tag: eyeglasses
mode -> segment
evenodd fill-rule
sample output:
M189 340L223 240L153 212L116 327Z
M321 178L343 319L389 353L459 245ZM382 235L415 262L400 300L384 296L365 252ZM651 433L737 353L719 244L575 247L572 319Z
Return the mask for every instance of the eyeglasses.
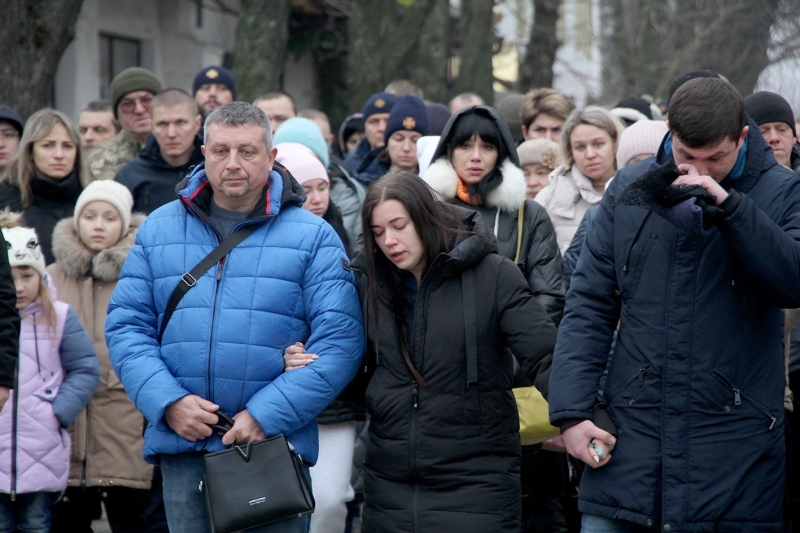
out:
M127 113L131 113L135 110L137 103L141 104L145 111L148 111L153 100L153 96L149 95L134 99L125 99L121 100L118 106L119 110Z

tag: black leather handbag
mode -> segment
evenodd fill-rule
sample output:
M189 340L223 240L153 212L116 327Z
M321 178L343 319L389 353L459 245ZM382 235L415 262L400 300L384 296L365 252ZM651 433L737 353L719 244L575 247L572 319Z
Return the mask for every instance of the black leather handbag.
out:
M283 434L242 445L235 445L225 450L204 455L205 471L203 487L212 533L229 533L248 529L308 514L314 511L315 503L308 479L303 471L301 459ZM234 422L229 416L218 411L219 419L232 426ZM219 425L212 425L213 429L225 433L229 429Z

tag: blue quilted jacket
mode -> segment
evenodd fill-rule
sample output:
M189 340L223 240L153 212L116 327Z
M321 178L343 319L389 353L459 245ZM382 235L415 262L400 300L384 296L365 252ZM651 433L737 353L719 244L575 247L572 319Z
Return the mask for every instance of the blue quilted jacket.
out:
M164 419L165 408L190 393L217 403L223 411L231 415L247 409L268 436L283 433L306 462L315 463L319 451L315 418L350 382L362 359L364 342L361 312L352 274L344 269L345 252L334 230L324 221L301 207L305 199L302 189L285 169L276 163L261 201L241 224L260 225L221 262L202 276L176 307L159 347L157 336L168 299L181 278L217 246L221 238L209 223L208 214L212 196L203 165L195 169L177 200L155 210L141 226L109 305L105 332L113 366L129 395L149 422L145 433L144 458L155 463L158 454L173 454L203 450L213 452L224 448L218 435L193 443L173 432ZM321 356L313 365L284 374L283 350L298 341L306 344L307 351Z

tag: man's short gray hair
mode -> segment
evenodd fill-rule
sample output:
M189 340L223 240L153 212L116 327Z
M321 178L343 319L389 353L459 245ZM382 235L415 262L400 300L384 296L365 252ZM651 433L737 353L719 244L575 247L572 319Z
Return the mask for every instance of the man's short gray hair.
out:
M207 145L210 126L216 124L237 127L252 125L260 126L262 130L262 139L268 151L272 148L272 129L270 120L262 110L254 105L246 102L236 101L221 106L214 110L206 119L204 125L204 144Z

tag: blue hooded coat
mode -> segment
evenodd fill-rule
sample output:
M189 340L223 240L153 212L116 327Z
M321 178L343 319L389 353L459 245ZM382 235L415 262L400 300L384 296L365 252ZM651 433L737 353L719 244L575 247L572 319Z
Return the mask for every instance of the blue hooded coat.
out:
M668 163L670 157L662 146L655 158L621 169L601 202L572 277L552 365L549 394L551 421L564 427L570 420L591 419L596 404L605 407L619 434L610 462L600 469L586 469L581 485L579 507L582 512L627 521L663 531L781 531L784 470L784 369L782 308L800 307L800 178L778 164L755 124L749 119L748 149L742 176L721 182L731 196L722 205L725 215L700 234L680 229L655 212L614 202L624 187L646 173ZM603 394L598 398L598 385L607 363L612 336L619 322L619 331Z
M193 443L181 437L168 426L164 418L165 408L190 393L219 404L221 410L231 415L247 409L268 436L284 433L304 460L314 464L318 451L316 416L344 389L356 372L363 355L364 339L361 311L352 274L342 267L346 256L339 237L327 223L300 206L305 199L301 186L276 162L261 199L242 224L259 224L258 228L196 282L176 307L159 347L157 337L168 299L183 274L190 270L218 245L222 237L209 224L208 213L213 194L202 164L195 169L176 200L154 211L140 228L109 305L105 334L115 371L135 404L148 420L144 448L145 459L154 463L158 454L173 454L203 450L211 452L225 448L217 435ZM297 342L304 342L307 352L320 355L314 365L284 373L283 349Z

